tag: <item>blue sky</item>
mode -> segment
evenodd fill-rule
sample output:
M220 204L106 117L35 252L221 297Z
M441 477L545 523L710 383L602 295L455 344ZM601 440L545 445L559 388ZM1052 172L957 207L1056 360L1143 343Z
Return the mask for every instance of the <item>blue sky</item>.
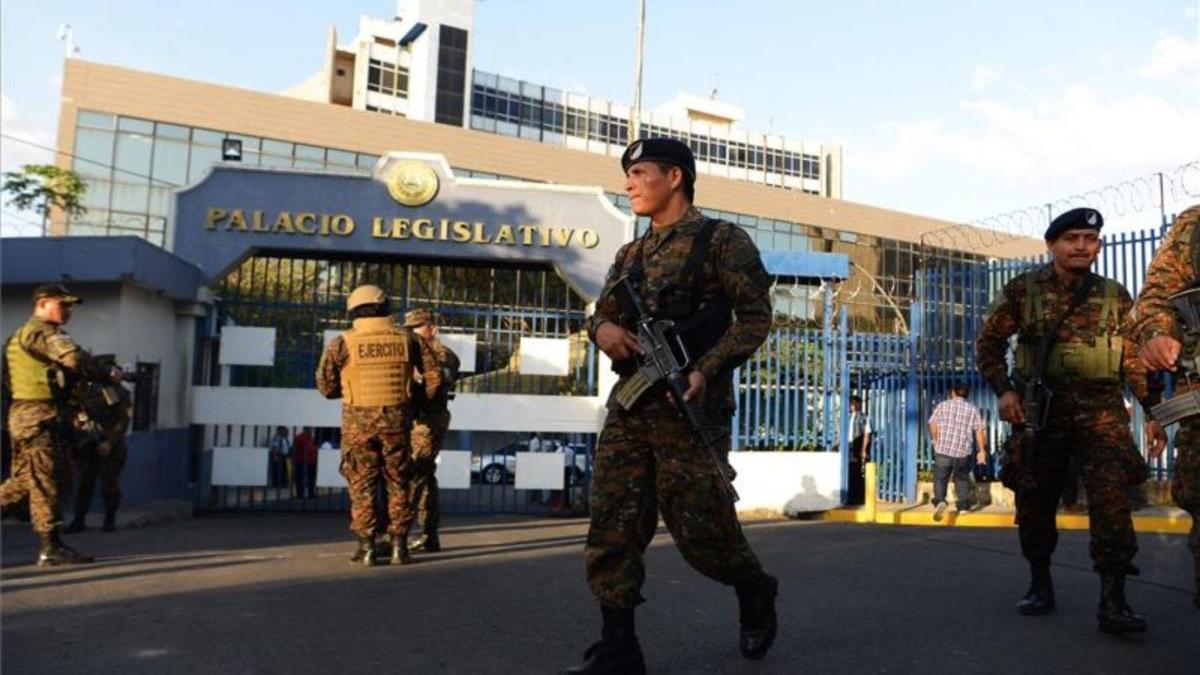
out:
M722 99L745 107L747 128L843 145L845 199L958 221L971 221L1059 199L1200 159L1200 3L1195 0L988 2L974 0L893 2L647 0L645 103L652 107L682 92L706 94L715 87ZM134 1L85 2L6 0L0 5L0 81L3 132L53 146L63 49L54 36L60 22L70 22L84 59L266 91L280 91L307 78L319 65L327 27L335 23L343 42L354 36L359 15L391 16L396 4L388 0L182 3ZM635 0L580 1L486 0L476 3L475 67L624 102L633 100ZM1 158L5 170L49 156L5 139ZM1167 198L1169 210L1200 200L1199 169L1187 175L1189 193ZM1147 212L1109 219L1126 228L1154 225L1156 217ZM6 233L19 223L4 215Z

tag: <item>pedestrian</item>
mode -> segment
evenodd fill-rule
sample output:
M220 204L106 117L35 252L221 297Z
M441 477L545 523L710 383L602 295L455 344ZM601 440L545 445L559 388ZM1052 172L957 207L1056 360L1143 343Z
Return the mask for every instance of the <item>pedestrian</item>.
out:
M950 477L954 477L957 501L956 511L972 510L973 504L971 488L972 464L970 459L973 442L977 448L974 464L981 465L987 463L987 454L983 420L977 408L966 400L967 388L965 384L955 383L951 389L951 397L936 406L928 422L934 449L934 521L941 520L947 508L946 494Z
M534 433L528 442L527 447L529 452L537 453L542 451L542 444L540 436L540 433Z
M5 348L6 382L13 399L7 422L13 446L12 475L0 485L0 504L6 512L28 499L33 530L42 542L36 564L46 566L92 562L93 558L81 554L61 541L62 500L70 491L71 473L69 453L70 431L67 378L73 376L96 382L120 382L124 374L119 369L103 364L75 343L62 327L69 322L73 309L83 301L61 284L39 285L33 292L33 315L8 340Z
M433 397L440 387L441 373L434 353L422 348L418 336L396 324L390 315L390 304L386 293L374 284L356 287L347 300L347 311L353 327L331 340L322 354L316 374L317 389L327 398L343 400L341 435L341 472L348 482L351 505L351 529L359 543L351 561L368 567L375 564L375 529L379 522L374 501L381 479L386 485L389 544L392 564L408 564L407 536L413 517L409 499L409 481L413 475L410 444L411 394L415 374L420 371L426 396Z
M603 623L600 640L585 652L585 663L567 673L644 673L643 655L635 633L634 608L644 600L640 591L645 579L644 555L660 514L686 561L703 575L735 588L740 607L740 650L747 659L763 658L775 638L777 580L766 573L743 535L721 473L663 388L655 388L640 397L630 410L624 410L612 396L594 458L589 530L585 551L587 582L600 607ZM644 236L620 248L587 326L589 337L611 358L620 377L617 388L635 372L641 350L631 318L620 309L612 293L619 279L628 278L652 315L675 319L695 361L687 376L686 400L700 402L713 425L720 424L728 444L733 406L732 372L762 344L771 327L770 280L757 250L747 232L729 223L704 217L694 206L695 161L688 146L676 140L659 138L634 141L621 156L632 211L652 221Z
M283 488L288 487L288 470L287 465L291 452L291 444L289 440L289 431L286 426L281 425L276 427L275 431L268 444L269 452L269 463L268 470L270 487Z
M442 448L451 419L449 404L461 362L455 353L444 345L437 337L439 331L437 315L427 309L413 309L405 315L405 326L422 339L422 348L430 350L434 353L442 375L440 386L432 398L418 396L414 411L412 434L413 462L410 501L417 510L421 534L409 544L409 551L437 552L441 550L438 528L440 524L439 491L436 473L438 456Z
M1104 221L1098 210L1079 207L1056 217L1044 234L1053 261L1008 282L990 309L977 341L978 369L998 396L1001 418L1015 425L1001 479L1016 492L1017 523L1022 552L1031 567L1031 585L1017 608L1024 615L1044 615L1056 606L1049 565L1057 542L1056 511L1071 455L1078 454L1083 482L1088 495L1092 560L1101 580L1101 596L1097 616L1101 630L1117 633L1145 631L1145 620L1131 609L1125 598L1125 576L1139 573L1133 562L1137 547L1126 486L1142 483L1149 476L1145 462L1135 449L1122 391L1127 383L1148 414L1158 389L1151 387L1133 349L1122 349L1129 333L1132 299L1121 283L1089 272L1102 246L1099 233ZM1041 381L1051 394L1024 402L1023 384ZM1012 381L1005 361L1010 336L1018 336ZM1037 430L1031 447L1024 450L1018 440L1027 423ZM1161 429L1151 419L1146 430L1155 443L1166 442ZM1023 404L1028 404L1035 419L1027 419Z
M863 399L859 396L853 394L850 398L850 413L848 423L849 436L851 440L848 447L850 457L849 462L847 498L846 503L850 505L859 505L865 502L865 465L869 460L869 449L873 431L867 415L863 411Z
M76 413L74 417L74 455L77 481L74 518L64 531L70 533L86 531L86 515L90 508L97 479L100 483L105 515L101 531L112 532L116 530L116 515L121 499L119 478L126 461L128 451L126 436L132 417L132 398L129 391L121 384L88 382L82 384ZM112 356L97 358L108 367L116 366Z
M318 456L312 428L305 425L293 439L293 473L295 489L295 497L303 499L311 499L316 497L315 488Z
M1178 215L1147 271L1146 280L1135 306L1136 325L1134 330L1143 364L1153 371L1170 371L1178 374L1181 357L1195 365L1200 351L1200 335L1187 329L1180 307L1171 304L1170 297L1200 286L1200 205L1194 205ZM1188 542L1193 557L1195 580L1194 605L1200 609L1200 417L1195 415L1181 421L1175 437L1175 458L1171 482L1171 493L1176 504L1191 515L1192 521ZM1175 381L1175 397L1197 391L1198 387L1194 378L1178 376ZM1156 458L1161 454L1163 445L1151 445L1150 457ZM1196 313L1197 303L1193 293L1190 302L1191 311Z

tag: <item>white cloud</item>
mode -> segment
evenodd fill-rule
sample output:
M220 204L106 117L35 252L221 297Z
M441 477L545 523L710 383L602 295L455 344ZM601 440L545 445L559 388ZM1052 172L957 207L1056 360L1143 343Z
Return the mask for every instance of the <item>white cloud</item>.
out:
M1155 43L1152 58L1138 69L1138 74L1145 78L1156 79L1166 79L1195 72L1200 64L1200 37L1190 40L1174 35L1164 35Z
M995 68L985 64L980 64L975 67L972 73L971 83L969 89L973 92L978 92L983 90L1000 79L1001 75L1000 71Z

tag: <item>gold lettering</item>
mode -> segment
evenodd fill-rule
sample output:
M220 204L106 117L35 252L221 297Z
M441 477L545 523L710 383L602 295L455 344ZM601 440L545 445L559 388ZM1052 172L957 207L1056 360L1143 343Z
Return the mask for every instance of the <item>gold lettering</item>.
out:
M416 219L412 224L413 236L418 239L427 240L432 240L435 236L433 224L430 219Z
M500 226L493 243L500 244L515 245L515 240L512 225L505 225Z
M390 232L384 230L384 217L377 216L372 219L372 238L382 238L390 236Z
M317 214L309 212L296 214L294 222L295 230L303 234L310 235L317 233L315 223ZM306 221L314 223L313 227L311 229L305 226Z
M550 228L538 226L538 229L540 237L540 245L544 247L550 247L552 229Z
M242 231L247 231L247 225L243 210L234 210L230 216L228 229L232 230L235 229Z
M474 234L472 239L472 243L478 243L485 244L491 242L491 238L485 234L485 224L477 221L474 225Z
M567 247L574 234L574 230L570 228L558 228L555 230L557 243L561 247Z
M215 207L211 207L207 209L206 216L206 229L211 230L217 229L217 224L226 217L227 213L226 210Z
M441 241L446 241L448 237L449 219L443 218L440 222L440 231L438 239Z
M251 230L257 232L269 232L271 228L268 226L264 225L262 210L254 210L251 215Z
M320 236L328 236L330 232L330 228L331 216L328 214L321 214L321 222L319 232Z
M410 227L410 220L403 218L393 218L392 223L392 238L399 239L406 239L411 236Z
M529 246L533 244L532 235L536 228L531 225L520 225L518 228L522 235L522 245Z
M467 242L471 240L471 227L469 223L462 221L455 221L452 225L453 233L451 239L456 242Z
M577 239L581 247L588 249L595 248L599 243L599 238L597 233L593 230L589 228L584 228L579 231Z
M274 232L281 232L294 233L295 231L293 226L291 214L285 211L280 213L275 222L273 229ZM256 212L256 218L261 218L261 212Z
M351 216L344 214L337 214L332 218L331 225L332 233L342 236L349 236L355 230L355 222Z

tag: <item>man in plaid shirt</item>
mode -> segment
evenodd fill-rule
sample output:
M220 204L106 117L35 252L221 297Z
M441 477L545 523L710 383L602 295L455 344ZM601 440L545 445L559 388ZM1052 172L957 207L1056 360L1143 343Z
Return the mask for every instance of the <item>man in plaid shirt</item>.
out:
M933 502L935 506L934 520L940 522L947 508L946 493L949 479L952 473L955 481L958 511L964 511L970 508L971 485L970 481L971 469L969 458L971 454L973 433L978 446L976 462L980 464L986 463L987 457L983 422L978 410L966 400L967 388L964 384L954 384L950 398L936 406L928 422L935 451Z

